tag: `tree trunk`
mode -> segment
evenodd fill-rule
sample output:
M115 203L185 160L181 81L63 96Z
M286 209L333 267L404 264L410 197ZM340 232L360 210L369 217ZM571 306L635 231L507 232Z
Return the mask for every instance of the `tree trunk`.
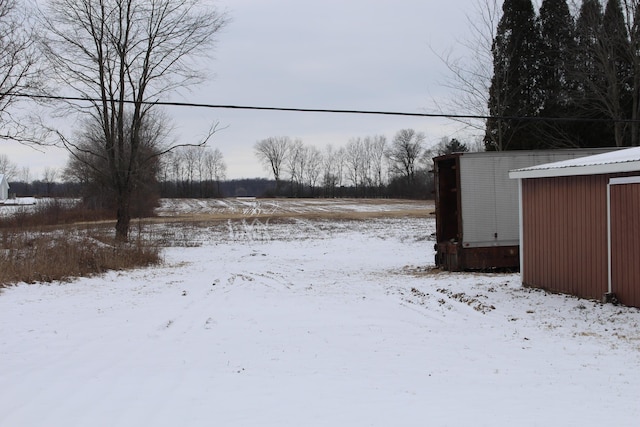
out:
M616 147L622 147L626 144L624 144L625 124L620 122L615 122L614 125L614 135L615 139Z
M130 204L130 196L129 192L125 190L120 192L117 197L116 234L116 239L119 241L126 242L128 238L131 217Z
M631 138L631 146L639 146L639 133L640 127L638 123L638 119L640 118L640 111L639 107L640 99L640 76L638 75L638 71L640 68L638 62L640 58L636 57L634 59L634 70L637 70L634 74L633 80L632 95Z

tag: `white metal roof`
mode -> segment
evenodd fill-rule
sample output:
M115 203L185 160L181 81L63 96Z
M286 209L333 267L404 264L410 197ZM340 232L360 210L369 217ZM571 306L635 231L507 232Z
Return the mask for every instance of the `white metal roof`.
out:
M578 148L556 149L534 150L519 150L497 151L458 152L437 156L433 158L435 159L457 157L463 157L467 158L478 157L482 158L491 157L506 157L511 158L516 157L539 156L548 154L559 155L578 155L584 152L583 156L599 153L609 152L617 149L614 147L597 147L595 148Z
M585 175L640 171L640 146L626 149L613 151L605 153L562 161L538 165L520 169L513 170L509 172L509 177L513 179Z

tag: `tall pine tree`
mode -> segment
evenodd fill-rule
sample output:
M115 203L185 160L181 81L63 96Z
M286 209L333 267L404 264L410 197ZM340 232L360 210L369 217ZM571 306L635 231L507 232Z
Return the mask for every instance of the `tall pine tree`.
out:
M563 118L570 117L575 107L573 97L576 85L574 80L575 74L573 70L576 64L575 57L575 47L576 43L573 17L565 0L542 0L539 16L540 40L540 56L539 77L542 109L540 113L541 117ZM576 123L566 121L539 121L535 133L539 138L541 146L557 147L568 146L575 146L579 144L575 134Z
M489 96L489 111L492 118L488 120L485 136L485 145L488 150L528 149L536 147L536 139L532 133L532 121L515 119L536 116L542 108L538 76L539 40L535 13L531 0L505 0L503 7L503 15L498 25L492 48L494 69Z
M631 91L631 114L630 118L632 119L631 126L630 145L635 146L640 145L640 4L636 0L633 4L634 10L632 8L633 18L633 23L630 30L630 41L629 48L630 48L632 84Z
M485 145L488 150L530 149L565 146L578 146L583 147L640 145L640 0L607 0L604 11L600 0L583 0L575 25L566 0L542 0L538 19L530 0L504 0L503 15L498 25L492 48L494 72L489 93L489 110L491 117L486 124ZM527 120L532 117L539 119L550 118L582 119L581 121Z
M574 95L576 103L573 113L575 117L594 120L580 122L575 134L581 147L595 147L614 144L613 127L601 121L608 118L607 110L602 107L602 95L606 90L606 83L601 70L600 59L600 34L602 30L603 12L599 0L584 0L581 6L577 20L575 33L576 45L575 58L576 64L573 69L576 85Z
M599 37L596 49L600 70L606 86L602 88L599 95L601 105L611 119L615 121L613 125L615 145L620 147L631 143L628 139L627 124L622 121L628 119L631 105L632 66L630 54L631 48L622 8L619 0L608 0L603 17L602 29L599 33Z

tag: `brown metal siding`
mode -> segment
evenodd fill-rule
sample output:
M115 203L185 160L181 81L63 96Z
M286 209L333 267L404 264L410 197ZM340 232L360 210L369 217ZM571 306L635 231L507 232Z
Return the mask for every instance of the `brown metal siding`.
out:
M629 184L612 185L610 191L611 223L611 256L612 278L612 291L622 304L640 307L640 183Z
M523 207L523 243L524 253L523 284L589 298L600 298L607 290L607 232L606 209L606 187L608 175L525 179L522 183Z

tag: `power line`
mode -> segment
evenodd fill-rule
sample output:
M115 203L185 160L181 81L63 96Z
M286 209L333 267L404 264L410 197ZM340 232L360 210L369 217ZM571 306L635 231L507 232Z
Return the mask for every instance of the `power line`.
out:
M424 113L389 111L336 109L301 108L258 106L182 102L162 101L140 101L122 100L126 104L134 104L183 107L218 109L225 109L271 111L290 112L348 114L400 116L415 117L459 119L475 119L486 120L490 119L510 121L535 121L542 122L546 121L555 122L591 122L614 123L639 123L640 120L600 118L570 117L508 116L472 115L441 113ZM95 98L17 93L2 93L0 96L10 96L35 99L57 100L79 102L102 103L102 99Z

